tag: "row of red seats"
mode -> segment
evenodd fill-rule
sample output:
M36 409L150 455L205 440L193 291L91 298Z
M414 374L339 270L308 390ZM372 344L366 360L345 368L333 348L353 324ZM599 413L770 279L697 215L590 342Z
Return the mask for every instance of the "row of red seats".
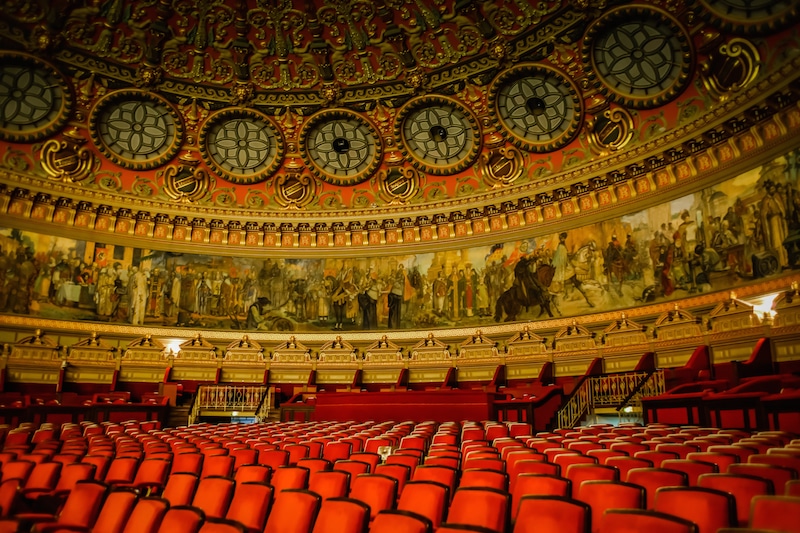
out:
M440 439L436 437L455 437L458 441L459 433L462 440L468 430L478 429L479 424L466 424L462 427L456 424L441 425L437 428L432 424L425 424L415 428L406 423L400 432L409 448L401 448L386 458L386 464L377 465L387 474L397 480L415 478L414 474L409 474L424 456L426 447L425 465L418 468L418 471L431 473L431 467L445 460L449 461L462 471L458 487L465 488L471 485L489 485L496 482L490 480L499 478L490 474L504 473L507 461L510 466L527 462L545 464L555 467L567 466L566 481L571 482L569 471L584 472L582 477L592 477L587 473L592 466L598 466L599 460L591 455L594 451L606 450L616 455L604 458L606 462L626 457L630 460L649 460L625 455L630 451L640 455L646 452L668 453L649 449L654 442L656 447L662 444L679 444L696 440L703 443L708 442L712 443L706 450L714 445L725 446L715 440L729 442L747 440L752 440L774 444L780 440L778 435L760 434L751 436L745 433L725 433L697 428L686 428L676 433L674 428L617 428L597 427L540 436L536 438L515 439L508 437L496 439L491 443L487 442L463 440L460 447L453 444L445 444L444 440L450 441L454 439ZM322 459L301 458L296 462L305 461L310 468L314 468L312 461L316 460L320 471L325 471L326 461ZM227 435L222 439L228 442L230 433L237 434L241 432L239 427L235 432L230 432L224 427L217 427L209 433ZM577 451L585 443L599 445L595 448L587 450L585 455ZM512 484L517 480L520 474L532 474L523 479L528 483L527 478L537 475L532 472L519 472L511 478ZM516 511L519 505L515 503L521 501L527 491L520 491L511 510ZM629 449L625 451L618 449L629 444L643 445L645 449ZM668 460L698 462L685 459L670 459L669 455L660 458L662 464ZM344 468L346 462L357 463L361 461L344 461L335 468ZM200 454L200 457L214 460L217 456L207 456ZM282 452L283 457L287 457L286 450L267 450ZM290 469L282 468L275 473L286 472ZM715 453L714 451L700 452L695 451L687 453ZM609 444L603 440L613 441L607 449L603 447ZM791 450L792 443L787 443L786 450ZM292 442L284 442L285 446L294 446ZM175 454L175 460L186 454ZM782 454L761 454L776 457ZM443 465L439 470L446 471L447 467ZM401 474L408 467L408 475ZM417 440L406 440L416 435ZM689 444L690 449L701 449ZM512 496L517 492L512 485ZM614 435L615 439L602 438ZM476 470L471 465L483 467ZM208 428L194 428L198 430L208 430ZM553 477L558 473L545 474ZM742 449L751 449L747 446L741 446ZM375 462L374 457L370 457L370 462ZM572 458L583 458L577 462ZM618 462L628 464L627 460ZM646 468L654 466L650 463ZM393 506L391 501L387 507ZM463 453L464 461L460 460ZM530 454L542 455L537 457ZM245 430L249 434L253 431ZM449 488L453 488L452 482ZM527 455L525 459L520 458Z

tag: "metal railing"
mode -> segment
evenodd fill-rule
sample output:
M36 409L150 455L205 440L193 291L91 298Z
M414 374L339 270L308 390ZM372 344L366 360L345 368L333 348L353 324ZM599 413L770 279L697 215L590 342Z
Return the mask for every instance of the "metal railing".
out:
M605 375L601 376L594 376L590 378L592 390L592 407L616 407L622 404L631 394L636 389L650 376L650 372L625 372L627 373Z
M189 416L189 424L195 423L200 415L201 411L252 413L257 417L263 415L264 419L268 416L271 405L270 387L262 386L202 385L199 388ZM266 396L268 401L264 401Z
M269 387L266 394L263 395L262 400L258 407L256 411L256 418L257 422L265 422L269 417L271 411L274 404L274 387Z
M563 428L570 427L574 427L589 410L591 406L591 390L590 379L585 379L573 393L564 406L558 412L558 427Z
M662 394L665 390L663 369L652 372L632 372L588 377L575 391L558 413L558 427L563 428L573 427L578 424L584 415L591 414L596 407L609 407L616 408L622 417L631 413L637 416L641 414L641 397Z
M618 412L621 419L632 416L637 418L641 417L642 411L641 397L656 396L663 394L666 389L664 371L660 369L655 371L635 390L617 407Z

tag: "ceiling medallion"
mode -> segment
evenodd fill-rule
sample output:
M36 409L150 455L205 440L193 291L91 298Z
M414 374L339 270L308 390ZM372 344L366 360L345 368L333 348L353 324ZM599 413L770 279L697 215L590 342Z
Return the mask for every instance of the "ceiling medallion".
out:
M722 30L750 34L771 34L787 26L800 15L800 4L794 0L699 0L704 9L704 17L710 24Z
M274 182L275 192L275 199L282 207L292 209L298 209L306 206L316 197L317 189L316 181L310 177L302 175L303 166L296 159L292 159L285 165L286 173L277 176Z
M83 145L88 141L78 133L76 129L64 133L62 141L51 139L44 144L40 152L42 168L53 178L65 182L79 182L90 176L96 168L99 161L92 152Z
M587 122L588 139L592 148L599 154L604 154L620 150L634 137L634 122L630 113L623 108L606 109L601 115L596 116Z
M203 198L208 192L211 182L208 172L202 168L198 168L199 162L190 151L179 157L180 165L169 165L164 172L164 188L167 195L173 199L183 203L195 202Z
M227 180L235 184L246 185L261 182L271 177L280 166L284 153L284 145L283 138L267 116L252 110L240 108L232 108L220 111L210 116L200 134L200 144L204 161Z
M13 142L31 142L51 136L65 124L69 116L73 101L72 95L65 80L54 67L28 54L10 52L0 54L0 139Z
M742 39L734 38L730 42L720 45L717 49L710 53L707 61L702 66L702 80L707 89L718 99L724 99L728 93L739 90L753 82L758 75L760 68L760 56L756 47L749 41Z
M590 67L588 74L598 88L612 100L637 109L649 109L663 104L673 99L682 92L690 81L693 62L693 54L688 33L676 20L666 13L653 8L637 6L633 7L620 7L612 10L591 25L587 31L582 52L584 63Z
M107 157L119 165L132 170L144 170L154 168L170 160L178 151L182 142L184 127L179 115L168 101L159 96L149 92L137 90L121 90L109 94L100 100L91 112L89 123L93 142Z
M481 136L477 120L471 111L453 99L440 96L425 96L410 101L399 111L396 119L394 133L398 146L402 146L404 154L410 156L411 162L418 170L437 175L447 175L459 172L470 166L479 152Z
M365 119L351 111L338 109L322 111L310 117L300 132L300 152L304 162L318 178L326 182L341 186L354 185L364 181L375 171L381 162L382 146L375 128Z
M490 105L495 111L495 115L502 126L500 130L513 144L522 149L533 152L547 152L562 147L571 141L579 129L583 115L583 103L577 88L571 80L558 70L541 65L525 64L509 70L499 76L492 85L489 94Z
M394 166L386 170L379 171L377 177L380 194L383 199L391 204L404 204L414 197L419 190L421 181L421 177L418 171L412 168L406 168L398 166Z

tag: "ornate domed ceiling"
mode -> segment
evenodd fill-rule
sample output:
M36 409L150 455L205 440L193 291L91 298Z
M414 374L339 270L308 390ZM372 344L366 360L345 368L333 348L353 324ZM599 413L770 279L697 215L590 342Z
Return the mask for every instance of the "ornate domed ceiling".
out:
M552 219L604 206L600 191L631 181L610 197L614 205L631 193L662 192L677 180L629 181L686 157L702 141L711 146L746 126L741 114L748 95L731 105L731 99L788 61L797 46L790 29L800 10L795 1L700 0L696 2L652 1L636 3L596 1L344 0L139 0L3 2L0 20L0 133L5 183L18 194L49 205L92 214L146 223L144 236L156 236L158 222L226 229L230 235L259 230L260 243L273 231L349 230L348 247L362 230L398 228L379 237L380 244L420 240L419 233L404 236L403 229L438 223L438 237L458 237L458 222L518 211L524 216L502 220L502 229L548 220L547 205L560 204ZM772 114L786 105L790 87L769 82ZM698 116L728 120L720 123L697 129Z

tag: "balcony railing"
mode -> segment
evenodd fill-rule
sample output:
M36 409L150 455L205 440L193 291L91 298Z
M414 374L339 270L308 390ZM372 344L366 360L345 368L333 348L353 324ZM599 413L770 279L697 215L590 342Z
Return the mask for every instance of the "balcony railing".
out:
M267 386L201 385L198 390L189 418L189 424L195 423L202 413L214 412L219 413L237 413L232 416L251 416L261 420L267 418L272 405L273 390Z

